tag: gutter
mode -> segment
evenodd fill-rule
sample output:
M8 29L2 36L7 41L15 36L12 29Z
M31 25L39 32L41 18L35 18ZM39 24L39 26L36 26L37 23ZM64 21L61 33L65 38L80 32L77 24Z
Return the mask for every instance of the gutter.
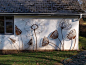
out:
M79 15L81 14L77 14L71 13L72 14L68 13L0 13L0 15Z
M68 13L0 13L0 16L17 16L15 15L20 16L20 15L31 16L56 16L60 17L61 16L65 17L66 16L71 17L75 17L82 18L82 15L86 15L84 14L78 14L70 13L72 14Z
M82 18L82 14L80 14L80 20Z

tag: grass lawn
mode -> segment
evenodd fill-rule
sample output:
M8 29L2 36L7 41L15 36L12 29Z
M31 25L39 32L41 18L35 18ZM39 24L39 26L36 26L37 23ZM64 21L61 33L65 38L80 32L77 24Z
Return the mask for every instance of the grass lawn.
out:
M79 49L82 50L86 50L86 37L79 36Z
M47 52L21 52L17 54L2 55L0 55L0 65L62 65L61 62L63 60L77 54L79 52L75 51L51 51ZM85 46L86 48L86 43L85 45L86 41L86 37L81 37L80 35L79 40L80 50L82 50L81 46L82 47L86 49Z
M86 23L82 23L85 25L86 25Z
M0 65L61 65L61 62L62 60L70 57L77 54L79 52L75 51L55 51L49 52L51 51L47 52L21 52L17 54L4 55L0 55Z

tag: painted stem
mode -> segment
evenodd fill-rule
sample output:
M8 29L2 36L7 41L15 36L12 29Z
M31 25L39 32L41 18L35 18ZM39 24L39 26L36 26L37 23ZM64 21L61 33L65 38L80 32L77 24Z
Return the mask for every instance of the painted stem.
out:
M60 41L62 47L62 43L60 39L58 37L59 42Z
M17 49L16 46L14 45L15 42L14 42L11 40L12 43L13 45L11 45L12 46L14 45L15 48ZM16 43L17 47L19 46ZM10 38L9 38L10 39ZM10 43L11 44L11 43ZM17 51L18 51L18 50Z
M23 41L21 35L20 36L22 43L22 51L23 49Z
M19 51L20 49L20 43L18 47L19 47ZM18 36L18 40L19 42L19 38Z
M72 48L72 39L71 42L70 51Z
M23 50L26 50L30 47L27 48Z
M74 50L74 49L76 42L76 38L75 41L74 46L72 50Z
M62 31L62 27L61 29L62 39L63 41L62 50L64 50L64 41Z
M36 39L36 51L37 49L37 37L35 32L35 28L34 30L34 32Z
M54 44L56 46L61 50L57 45L51 42L48 42Z
M15 46L14 44L14 46L18 52L19 54L19 50L17 50L17 48ZM11 44L11 43L10 42L10 44Z
M19 47L17 44L16 45Z
M17 49L15 46L15 45L13 46ZM17 50L18 52L19 54L19 50Z
M22 43L22 51L23 49L23 43L21 35L20 36ZM20 46L19 49L20 51ZM18 31L18 33L19 33L19 32ZM19 40L19 37L18 38Z

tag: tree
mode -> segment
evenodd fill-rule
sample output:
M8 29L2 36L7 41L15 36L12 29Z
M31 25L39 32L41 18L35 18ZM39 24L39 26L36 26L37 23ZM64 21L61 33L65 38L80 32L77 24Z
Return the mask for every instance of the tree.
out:
M86 0L78 0L82 9L86 12Z

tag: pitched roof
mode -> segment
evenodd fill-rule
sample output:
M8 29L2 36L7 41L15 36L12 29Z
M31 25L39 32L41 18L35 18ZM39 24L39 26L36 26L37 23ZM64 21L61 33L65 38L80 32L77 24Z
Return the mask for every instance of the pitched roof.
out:
M80 13L84 11L81 9L77 0L0 0L0 13Z

